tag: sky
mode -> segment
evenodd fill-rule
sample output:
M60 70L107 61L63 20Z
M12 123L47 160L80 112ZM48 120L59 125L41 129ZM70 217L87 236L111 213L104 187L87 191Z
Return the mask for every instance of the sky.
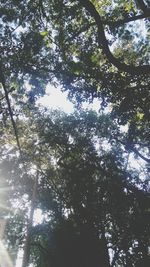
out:
M58 108L61 109L67 113L69 113L73 112L74 108L74 106L67 98L67 93L65 92L61 92L60 88L58 87L56 88L52 86L49 83L46 88L46 94L37 101L38 104L46 107L54 109Z
M38 104L49 108L55 109L57 108L62 110L67 113L69 113L73 112L75 107L74 107L73 103L68 100L67 97L67 92L62 92L59 86L56 89L55 87L48 84L46 88L46 94L37 101ZM94 104L85 103L83 104L83 108L86 109L86 108L91 109L93 109L98 112L98 111L100 107L100 100L96 100L96 98L93 103Z

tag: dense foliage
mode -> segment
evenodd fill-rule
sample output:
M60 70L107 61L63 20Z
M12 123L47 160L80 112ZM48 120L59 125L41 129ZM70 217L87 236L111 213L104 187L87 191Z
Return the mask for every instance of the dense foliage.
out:
M150 266L149 251L149 223L150 219L148 186L150 157L149 119L150 115L150 67L149 56L150 52L149 35L150 6L147 0L124 1L66 0L38 0L32 1L2 0L0 8L1 17L0 24L1 29L0 90L0 186L2 190L0 202L0 218L7 220L5 234L5 243L11 257L14 261L20 248L24 248L23 267L27 267L29 261L38 267L55 267L66 266L96 267L125 266L146 267ZM55 86L60 85L63 90L67 90L69 98L76 103L80 111L70 115L38 108L36 104L36 99L45 94L45 87L49 82ZM82 111L81 107L84 101L92 102L94 98L99 98L100 110L99 115L92 111ZM36 225L34 221L34 214L39 209L42 214L42 222ZM141 166L133 169L133 163L137 161ZM125 131L120 126L125 125ZM0 228L0 238L2 234Z
M15 208L17 213L9 215L10 219L7 225L7 236L10 250L23 245L25 236L25 226L27 218L28 204L31 200L34 210L41 209L43 216L42 224L31 225L30 232L30 262L34 261L35 266L93 266L98 266L100 261L102 266L148 266L149 228L149 204L147 181L148 177L145 171L143 175L144 183L139 178L139 173L130 169L128 165L128 156L115 139L121 135L118 126L112 122L109 115L98 115L92 111L86 111L69 115L64 114L57 111L43 111L40 116L38 111L30 113L29 118L21 122L20 140L25 160L25 164L20 163L14 148L10 149L3 157L1 164L1 175L5 177L9 192L9 200ZM36 197L33 204L33 189L36 182ZM10 136L6 133L7 138L6 143L8 144Z
M149 105L150 101L149 88L149 75L150 71L149 62L149 25L150 9L148 1L139 0L137 1L101 1L64 1L62 0L54 1L18 1L7 0L2 2L1 7L1 12L2 16L1 25L1 79L3 86L6 90L1 93L1 98L9 101L7 95L17 92L17 100L23 95L27 98L21 101L34 102L36 96L44 93L45 84L49 81L55 83L59 81L62 85L64 90L68 90L69 94L71 98L75 96L79 103L86 100L90 101L95 97L99 97L103 107L107 106L111 101L112 116L118 119L119 123L124 124L128 123L131 135L126 142L128 147L134 151L138 147L139 151L149 145ZM32 87L27 91L24 85L28 82ZM5 117L5 108L3 103L1 109Z

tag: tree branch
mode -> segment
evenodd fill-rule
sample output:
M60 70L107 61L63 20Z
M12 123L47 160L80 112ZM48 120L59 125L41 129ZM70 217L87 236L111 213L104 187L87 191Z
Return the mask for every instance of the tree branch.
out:
M137 155L141 158L148 163L150 163L150 159L142 155L136 148L132 147L131 146L131 150Z
M39 0L39 8L43 16L48 20L49 19L44 9L43 2L42 0Z
M12 89L11 87L9 91L7 91L8 94L14 91L15 89L13 86ZM1 101L6 98L5 95L4 96L0 98L0 102Z
M98 42L101 49L102 47L102 49L108 60L111 63L119 70L133 75L134 74L140 75L149 74L150 72L150 65L146 65L138 66L130 65L123 63L121 63L119 59L114 56L110 50L107 39L105 35L104 27L103 26L103 22L100 15L93 4L88 0L78 0L82 5L89 13L94 19L98 28Z
M15 121L13 115L13 113L11 107L9 96L9 92L7 91L5 79L3 72L2 64L0 62L0 82L2 85L4 90L5 98L7 103L8 109L9 114L13 128L16 140L20 155L22 157L21 147L20 144L19 139L18 132Z
M44 254L49 255L50 253L49 254L50 251L39 243L33 242L32 241L31 245L34 246L38 247L43 253L44 251Z
M71 37L66 40L67 41L71 41L75 38L77 37L82 33L86 31L91 27L96 25L95 22L91 22L90 24L86 25L83 26L80 30L75 32Z
M122 141L117 138L116 137L116 141L117 141L123 145L127 148L129 148L129 150L133 152L138 156L148 163L150 163L150 159L142 155L133 145L134 144L126 143Z
M143 0L136 0L137 3L139 8L143 11L144 14L146 14L150 12L150 8L148 7L147 6L144 2Z
M35 205L37 194L37 190L38 184L39 172L37 168L37 173L35 178L34 179L33 190L32 194L31 205L30 210L29 217L27 225L26 236L24 247L24 250L22 263L22 267L27 267L29 263L30 256L31 242L31 232L33 224L34 213L35 209Z
M113 267L115 263L118 258L119 254L121 250L117 250L119 251L116 251L114 256L112 260L111 267Z
M141 14L139 15L126 18L120 19L115 21L109 20L105 20L103 19L102 21L103 25L106 25L110 27L111 28L119 27L127 23L142 19L146 18L150 18L150 12L146 14ZM82 33L88 30L90 27L95 26L96 26L96 23L95 22L91 22L90 24L83 26L80 30L75 33L69 38L65 41L69 41L72 40L77 37Z
M118 21L111 21L103 20L103 24L107 25L111 27L117 27L121 26L126 23L132 22L138 20L146 18L150 18L150 12L146 14L142 14L135 16L129 17L117 20Z

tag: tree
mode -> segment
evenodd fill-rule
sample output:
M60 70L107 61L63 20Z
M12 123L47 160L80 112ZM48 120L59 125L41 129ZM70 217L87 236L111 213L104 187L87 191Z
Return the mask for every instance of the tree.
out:
M115 2L107 1L65 1L61 0L53 1L8 1L2 1L1 8L2 17L1 46L0 78L1 86L0 91L1 133L1 142L5 146L1 148L2 162L2 168L8 164L10 168L6 184L11 185L9 202L15 199L24 201L24 207L32 200L32 191L35 178L34 168L40 170L40 185L41 195L35 207L41 206L42 210L46 209L46 214L53 213L53 220L52 229L49 225L51 222L50 217L47 226L50 231L48 237L44 228L44 234L35 235L35 239L40 240L31 250L35 259L40 249L40 257L47 258L47 265L50 261L49 253L52 249L53 266L61 264L56 260L59 253L65 265L70 264L67 254L69 249L71 256L76 251L81 255L77 248L80 242L85 245L82 251L83 259L83 264L89 264L85 261L86 251L91 251L87 262L95 261L95 266L100 258L104 265L109 266L109 255L107 246L109 242L114 255L112 265L122 264L126 266L148 264L143 262L148 260L148 224L142 223L144 218L149 216L147 205L147 187L146 178L149 170L148 165L150 161L149 151L149 35L148 37L150 9L148 1L121 1ZM43 113L41 118L34 105L37 97L44 94L44 88L49 81L55 83L60 82L64 90L68 90L70 98L76 97L78 104L86 100L92 101L94 97L99 97L101 102L101 108L111 105L111 117L122 125L128 124L128 129L126 133L120 134L117 123L113 129L109 116L96 118L95 114L83 114L64 117L59 114L52 114L52 120ZM144 185L127 165L128 161L124 149L128 154L133 153L145 161ZM98 154L94 144L95 140L99 140L99 135L110 141L111 148L109 153ZM22 221L21 228L15 227L16 234L20 231L20 245L25 239L25 220ZM56 242L55 248L51 246L45 251L51 232ZM138 20L143 22L144 30L142 36L136 31L139 26ZM11 240L10 228L19 220L14 215L7 233ZM66 233L70 231L68 241L64 239L63 228ZM64 259L61 254L63 240L65 240ZM28 217L28 208L24 208L23 213ZM110 124L112 132L108 134L107 128ZM16 190L19 183L23 183L23 187ZM12 132L15 136L17 147L12 138ZM17 174L14 175L14 166L17 166ZM47 206L50 198L53 207ZM136 222L136 226L133 230L132 220ZM74 240L74 248L69 247ZM47 127L51 129L52 134L48 132ZM100 246L102 253L97 253ZM44 191L46 197L41 198ZM103 189L96 193L99 187ZM21 157L18 156L17 146ZM80 177L76 182L75 176ZM102 123L99 127L99 118ZM13 193L12 186L16 189ZM104 203L104 208L99 204ZM15 245L15 238L12 236Z
M19 95L25 94L28 102L34 102L36 96L44 93L45 84L49 81L56 83L56 78L62 86L64 90L68 90L70 97L76 96L78 102L88 100L92 101L93 97L99 97L103 107L111 103L112 112L112 116L118 119L119 123L125 125L127 122L135 132L134 136L136 140L130 141L130 149L134 152L138 150L137 156L142 155L149 160L149 155L143 155L149 145L148 131L149 127L149 56L149 42L148 38L150 9L147 1L131 1L131 3L120 1L112 5L110 1L103 1L97 3L94 1L64 1L60 0L56 1L36 1L28 3L8 0L6 5L6 1L2 1L1 14L2 12L2 31L1 36L2 40L1 79L5 93L2 93L2 98L6 99L10 116L11 114L11 108L9 102L9 96L13 87ZM142 36L137 30L141 21L144 29ZM24 84L28 81L31 86L31 90L27 92ZM133 139L130 137L125 140L126 146L129 146L127 141Z
M109 115L98 115L94 112L84 112L67 115L55 111L50 114L44 111L40 116L40 112L33 112L33 117L30 116L30 124L28 122L22 122L22 129L20 137L22 141L22 148L26 157L26 171L21 165L19 173L22 176L17 179L16 174L12 171L8 173L9 180L15 187L15 184L21 184L22 190L16 189L13 194L13 198L17 194L28 203L32 198L32 189L37 167L39 174L35 209L40 208L45 216L45 220L40 225L32 226L30 233L30 260L34 262L35 266L71 266L92 266L90 265L98 266L100 261L102 266L110 266L109 251L111 250L114 256L112 263L114 267L118 264L137 264L138 260L143 260L146 254L148 262L148 256L146 251L148 247L148 224L145 219L145 216L149 216L148 207L148 200L147 189L142 187L142 183L138 179L138 175L132 171L126 171L126 158L120 146L116 146L115 137L119 135L117 127L111 120ZM14 164L14 152L12 151L11 159L7 160L13 170ZM24 231L20 230L20 246L24 240ZM14 216L13 226L18 223ZM1 166L5 169L3 166L6 159L4 159ZM107 151L105 144L109 145ZM8 172L5 170L5 177Z

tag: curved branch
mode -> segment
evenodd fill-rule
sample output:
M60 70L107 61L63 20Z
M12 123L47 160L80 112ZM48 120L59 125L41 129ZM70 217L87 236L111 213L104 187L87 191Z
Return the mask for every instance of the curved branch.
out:
M114 139L120 143L126 147L124 148L132 152L133 152L142 159L148 163L150 163L150 159L144 156L135 148L133 144L126 143L122 141L117 138Z
M144 14L147 14L150 10L149 6L148 8L147 6L143 0L136 0L137 4L141 10L142 10Z
M88 0L78 0L82 5L90 14L94 19L97 25L98 29L98 41L99 45L102 49L110 63L112 63L115 67L121 71L126 72L130 74L138 74L136 75L150 74L150 65L146 65L138 66L130 65L123 63L121 63L119 59L114 56L110 50L107 39L105 35L104 27L103 26L103 22L100 15L93 4Z
M132 147L131 146L131 150L137 155L141 158L148 163L150 163L150 159L148 158L147 158L140 153L136 148Z

